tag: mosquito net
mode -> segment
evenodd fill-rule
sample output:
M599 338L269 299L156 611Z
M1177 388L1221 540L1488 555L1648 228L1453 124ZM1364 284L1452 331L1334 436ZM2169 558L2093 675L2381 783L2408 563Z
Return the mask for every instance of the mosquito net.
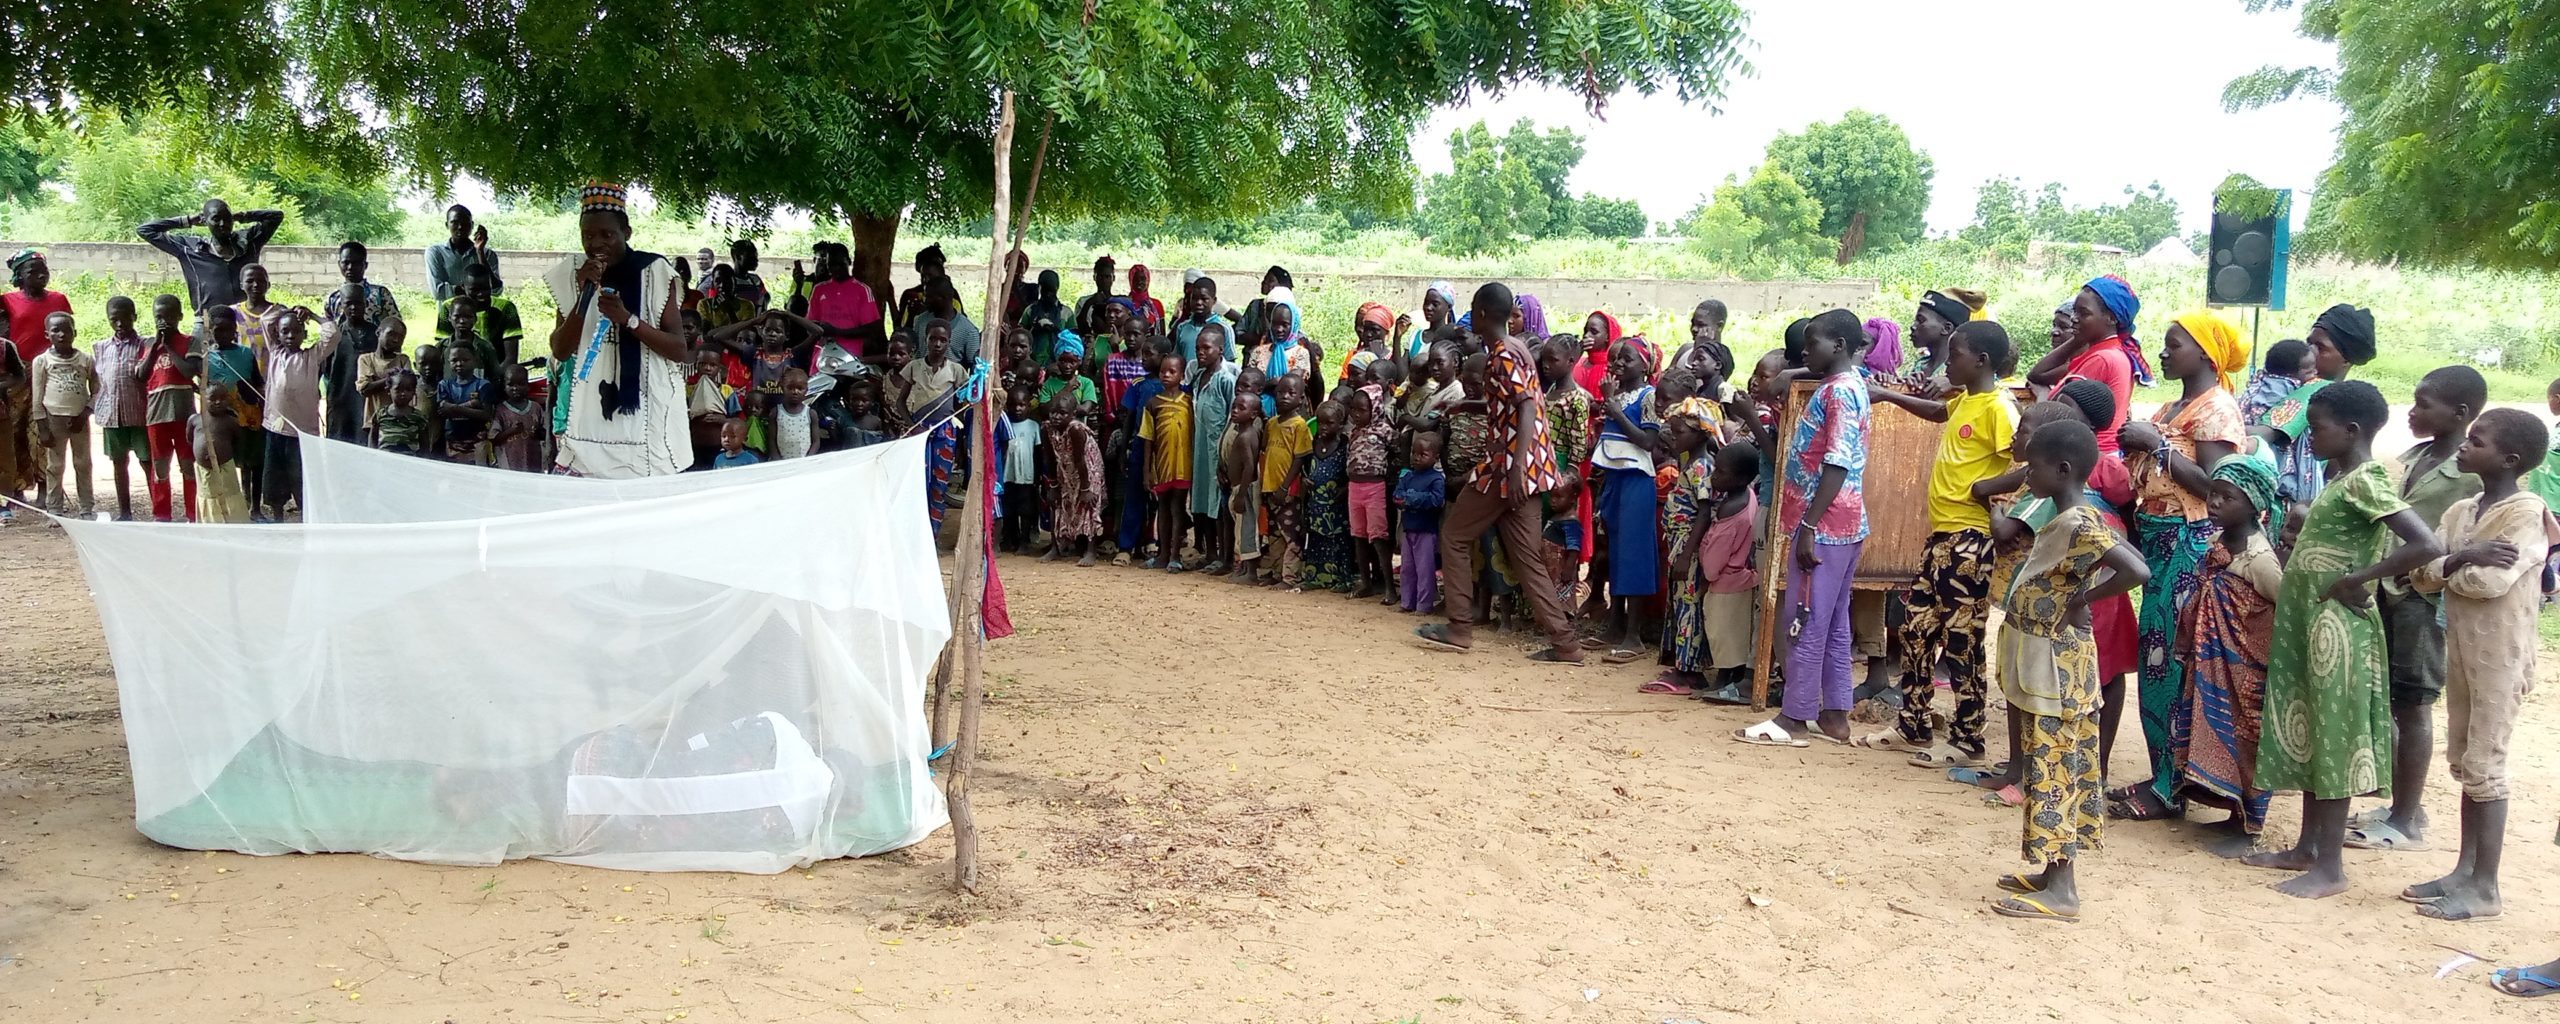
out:
M119 683L141 832L166 845L260 853L339 851L469 865L530 856L615 868L775 872L823 858L870 854L914 843L947 820L925 766L924 677L951 628L926 519L920 440L778 465L642 482L583 481L449 466L311 441L309 506L341 520L293 526L199 526L66 522L95 595Z

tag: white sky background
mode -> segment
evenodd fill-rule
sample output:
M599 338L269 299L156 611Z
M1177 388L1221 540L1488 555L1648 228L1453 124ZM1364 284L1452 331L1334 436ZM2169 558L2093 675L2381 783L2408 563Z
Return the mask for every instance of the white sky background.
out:
M2121 188L2158 180L2181 208L2182 233L2207 226L2212 188L2234 170L2296 191L2296 219L2309 207L2304 195L2334 153L2339 110L2326 100L2295 100L2255 112L2225 114L2219 99L2226 81L2265 65L2331 65L2335 48L2296 35L2297 10L2248 15L2238 0L2148 0L2135 4L2055 0L1812 0L1790 4L1752 1L1746 30L1752 74L1729 82L1719 115L1668 96L1616 96L1596 122L1573 94L1547 89L1520 90L1436 113L1413 146L1424 174L1448 170L1447 136L1481 118L1498 134L1520 117L1583 134L1587 153L1570 182L1574 191L1638 200L1651 221L1674 222L1730 174L1749 174L1774 136L1860 108L1891 117L1935 163L1928 223L1932 233L1950 233L1970 223L1976 187L1991 176L2015 176L2031 194L2047 181L2062 182L2071 201L2083 205L2121 200Z

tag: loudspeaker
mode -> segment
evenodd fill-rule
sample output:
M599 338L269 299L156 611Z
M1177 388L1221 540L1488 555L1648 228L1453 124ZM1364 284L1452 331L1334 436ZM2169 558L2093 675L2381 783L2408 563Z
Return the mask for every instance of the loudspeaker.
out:
M2224 199L2218 195L2209 236L2206 292L2209 305L2256 305L2279 311L2284 310L2285 276L2289 254L2290 190L2274 190L2274 208L2249 217L2224 208Z

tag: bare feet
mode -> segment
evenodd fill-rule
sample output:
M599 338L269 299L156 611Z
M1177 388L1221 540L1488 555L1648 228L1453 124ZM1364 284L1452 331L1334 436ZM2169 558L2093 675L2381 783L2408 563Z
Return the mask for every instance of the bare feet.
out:
M2313 867L2315 860L2313 852L2306 847L2298 846L2281 850L2270 850L2247 855L2241 858L2242 863L2247 866L2293 872L2307 871Z
M2343 893L2348 887L2348 882L2342 874L2334 874L2324 871L2312 870L2271 886L2278 892L2298 898L2315 899L2325 898Z

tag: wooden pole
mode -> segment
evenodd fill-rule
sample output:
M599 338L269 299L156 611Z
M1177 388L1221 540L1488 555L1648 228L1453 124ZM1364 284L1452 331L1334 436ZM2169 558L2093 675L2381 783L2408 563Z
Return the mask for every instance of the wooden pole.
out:
M985 689L983 679L984 630L980 612L986 583L985 521L994 468L980 461L972 469L954 565L956 581L963 597L964 611L955 628L962 683L962 703L946 792L955 841L954 884L959 891L976 893L978 835L968 788L976 760ZM1001 94L998 128L994 139L994 206L986 307L990 312L1003 310L1006 226L1010 218L1010 145L1015 125L1014 93L1009 88ZM973 455L992 434L989 411L1002 367L1000 346L995 365L967 414Z

